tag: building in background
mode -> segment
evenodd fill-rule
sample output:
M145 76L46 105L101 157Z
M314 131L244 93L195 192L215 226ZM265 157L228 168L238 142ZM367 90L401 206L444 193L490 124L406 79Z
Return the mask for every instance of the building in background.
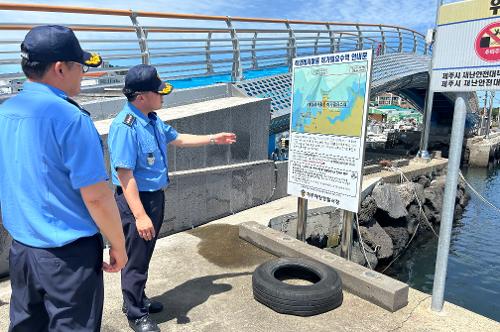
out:
M404 98L396 94L388 92L386 92L375 96L371 101L374 106L378 106L389 105L398 106L404 108L413 108L411 104Z

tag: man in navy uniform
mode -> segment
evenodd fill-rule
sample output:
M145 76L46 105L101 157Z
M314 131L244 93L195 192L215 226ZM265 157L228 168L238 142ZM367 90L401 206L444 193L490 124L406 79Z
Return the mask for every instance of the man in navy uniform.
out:
M99 55L83 51L72 30L62 26L39 26L32 29L21 44L22 68L28 79L19 94L4 102L0 107L0 201L4 226L13 238L9 261L12 294L10 305L10 331L100 331L103 305L103 271L119 272L127 262L124 237L115 200L108 186L102 147L99 136L88 113L69 97L79 94L82 75L88 66L97 67L102 61ZM109 263L103 262L103 242L99 229L111 243Z
M231 144L237 140L234 133L220 133L212 135L198 135L180 134L173 128L159 119L154 111L162 107L162 96L171 93L172 85L161 81L155 68L148 65L138 65L130 69L126 76L123 90L128 102L112 123L108 138L113 183L117 186L115 197L119 208L126 241L126 247L129 260L121 274L124 301L123 310L129 321L129 325L136 331L159 331L157 324L148 314L163 310L163 305L159 302L153 301L147 298L144 291L147 279L149 264L164 216L164 189L168 184L168 170L167 145L172 144L176 146L193 147L211 144Z

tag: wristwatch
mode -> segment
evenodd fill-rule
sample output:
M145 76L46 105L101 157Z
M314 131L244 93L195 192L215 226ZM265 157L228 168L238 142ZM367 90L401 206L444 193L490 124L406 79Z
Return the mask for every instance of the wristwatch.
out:
M216 143L215 138L212 134L209 139L210 143L209 144L211 145L215 145Z

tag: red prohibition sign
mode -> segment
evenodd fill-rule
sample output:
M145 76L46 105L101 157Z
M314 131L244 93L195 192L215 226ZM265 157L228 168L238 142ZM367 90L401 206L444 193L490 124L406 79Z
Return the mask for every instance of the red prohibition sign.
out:
M489 62L493 62L500 61L500 22L495 22L488 25L482 29L476 38L475 45L475 50L477 55L482 59Z

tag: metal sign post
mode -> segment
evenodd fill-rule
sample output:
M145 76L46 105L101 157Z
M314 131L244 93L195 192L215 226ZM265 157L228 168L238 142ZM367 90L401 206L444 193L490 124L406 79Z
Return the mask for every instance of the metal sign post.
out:
M341 216L343 227L342 231L341 246L341 257L345 258L350 261L351 260L352 250L353 228L353 219L354 215L352 212L345 210L341 210Z
M304 242L306 238L307 218L307 203L308 203L307 199L300 197L298 199L298 207L297 212L298 210L297 229L297 239Z
M445 4L439 8L438 23L435 46L437 45L433 54L430 90L436 92L456 92L458 97L455 102L445 191L443 201L442 214L433 287L431 310L441 311L443 307L448 257L455 207L456 195L463 141L466 113L466 99L463 93L467 91L476 92L480 90L487 90L491 91L500 89L500 78L496 75L500 69L500 40L497 36L497 32L500 28L499 16L497 2L480 0L471 0Z
M458 97L455 101L454 113L448 163L448 170L443 201L442 216L441 220L437 255L432 297L432 303L431 308L436 311L441 311L443 306L448 257L455 207L456 195L460 164L466 116L466 105L463 97Z

